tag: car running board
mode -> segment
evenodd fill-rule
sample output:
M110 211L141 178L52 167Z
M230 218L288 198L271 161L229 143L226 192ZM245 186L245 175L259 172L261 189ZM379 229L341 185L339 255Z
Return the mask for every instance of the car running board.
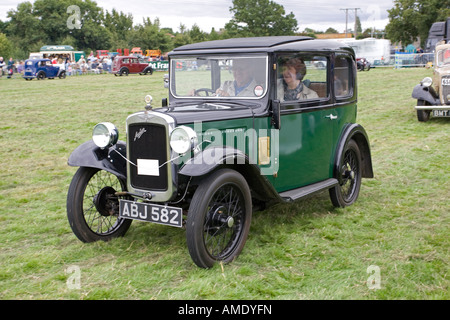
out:
M282 199L287 202L295 201L296 200L313 194L320 191L331 188L338 185L338 180L334 178L331 178L326 180L313 184L303 187L283 192L279 194Z

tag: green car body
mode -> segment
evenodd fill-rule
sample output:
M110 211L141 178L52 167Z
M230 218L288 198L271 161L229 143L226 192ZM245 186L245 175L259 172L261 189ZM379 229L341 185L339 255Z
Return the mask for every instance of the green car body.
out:
M289 202L328 189L334 207L344 207L353 203L358 197L362 177L373 178L369 140L363 127L356 123L357 109L356 63L353 49L339 42L289 36L233 39L213 41L182 46L169 53L170 75L167 84L169 96L160 109L152 109L150 97L146 109L127 117L127 141L118 141L117 130L111 123L98 124L94 130L93 141L85 143L72 153L68 165L81 167L69 189L68 204L68 217L75 234L83 241L106 239L124 234L132 220L141 220L186 228L187 241L190 255L197 266L209 268L217 261L230 262L238 256L245 244L253 210L282 202ZM104 171L111 174L118 180L117 187L102 184L94 187L100 190L92 197L97 212L102 218L115 219L107 230L94 230L85 223L86 212L78 204L82 191L96 173Z

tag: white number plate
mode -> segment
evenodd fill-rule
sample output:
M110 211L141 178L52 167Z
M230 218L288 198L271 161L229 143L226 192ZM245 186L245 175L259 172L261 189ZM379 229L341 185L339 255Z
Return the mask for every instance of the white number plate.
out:
M151 203L150 204L126 200L120 200L120 210L119 217L128 219L132 219L150 222L178 227L182 227L182 208L159 205Z
M442 84L443 86L448 85L450 85L450 78L443 78L442 80Z

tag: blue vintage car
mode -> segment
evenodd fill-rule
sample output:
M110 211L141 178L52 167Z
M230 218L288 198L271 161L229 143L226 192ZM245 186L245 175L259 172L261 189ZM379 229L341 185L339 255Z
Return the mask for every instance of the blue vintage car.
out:
M23 78L26 80L31 80L35 78L39 80L47 78L52 79L56 77L63 79L66 77L66 71L57 66L52 65L51 59L29 59L25 61L25 68Z

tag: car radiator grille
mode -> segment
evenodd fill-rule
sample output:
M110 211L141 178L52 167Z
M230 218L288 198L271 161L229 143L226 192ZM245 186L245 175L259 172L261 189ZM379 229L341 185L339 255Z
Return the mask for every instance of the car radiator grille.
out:
M450 93L450 85L442 85L442 93L444 104L449 105L450 105L450 101L449 97ZM450 80L450 76L447 76L445 77L442 78L446 78Z
M132 163L137 164L137 160L140 159L158 160L160 166L167 162L167 145L166 128L160 124L139 123L129 125L128 132L129 155L129 159ZM137 173L137 166L128 164L130 165L130 178L131 186L136 189L163 191L167 190L168 186L168 167L166 164L159 169L159 176L139 175Z

